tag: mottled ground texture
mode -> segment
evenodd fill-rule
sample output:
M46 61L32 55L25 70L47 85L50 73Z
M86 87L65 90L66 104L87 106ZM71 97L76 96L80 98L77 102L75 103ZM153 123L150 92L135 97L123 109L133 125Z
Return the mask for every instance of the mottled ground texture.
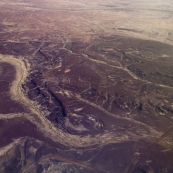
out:
M173 0L109 0L105 1L97 0L0 0L0 7L0 142L0 173L173 173L173 21Z

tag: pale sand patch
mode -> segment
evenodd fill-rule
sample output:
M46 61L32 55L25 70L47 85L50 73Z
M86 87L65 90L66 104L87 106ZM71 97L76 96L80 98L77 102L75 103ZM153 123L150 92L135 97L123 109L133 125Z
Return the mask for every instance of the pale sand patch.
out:
M67 69L63 72L66 73L68 73L72 70L68 69Z

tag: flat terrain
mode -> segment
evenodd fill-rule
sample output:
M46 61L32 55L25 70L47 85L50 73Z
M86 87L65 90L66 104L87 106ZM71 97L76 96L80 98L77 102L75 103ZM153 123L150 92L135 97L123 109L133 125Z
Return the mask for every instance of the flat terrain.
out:
M98 0L93 2L89 0L80 1L42 0L1 0L0 5L0 138L0 172L5 173L88 173L173 173L173 55L173 3L168 0L151 1L145 0L136 1L132 0L128 1L112 0L105 2Z

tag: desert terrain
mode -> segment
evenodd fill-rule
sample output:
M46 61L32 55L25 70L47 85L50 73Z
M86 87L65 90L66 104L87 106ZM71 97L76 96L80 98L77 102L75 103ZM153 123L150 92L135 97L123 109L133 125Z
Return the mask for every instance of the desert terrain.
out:
M173 2L169 0L138 0L110 0L106 1L76 0L1 0L0 5L0 138L0 173L107 173L173 173L173 167L173 33Z

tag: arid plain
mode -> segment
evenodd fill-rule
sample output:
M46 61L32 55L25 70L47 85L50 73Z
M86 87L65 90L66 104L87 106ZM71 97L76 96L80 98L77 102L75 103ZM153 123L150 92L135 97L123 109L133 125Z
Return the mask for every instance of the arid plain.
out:
M169 0L135 0L110 0L106 1L76 0L1 0L0 5L0 138L0 173L126 173L173 173L173 167L173 33L173 2Z

